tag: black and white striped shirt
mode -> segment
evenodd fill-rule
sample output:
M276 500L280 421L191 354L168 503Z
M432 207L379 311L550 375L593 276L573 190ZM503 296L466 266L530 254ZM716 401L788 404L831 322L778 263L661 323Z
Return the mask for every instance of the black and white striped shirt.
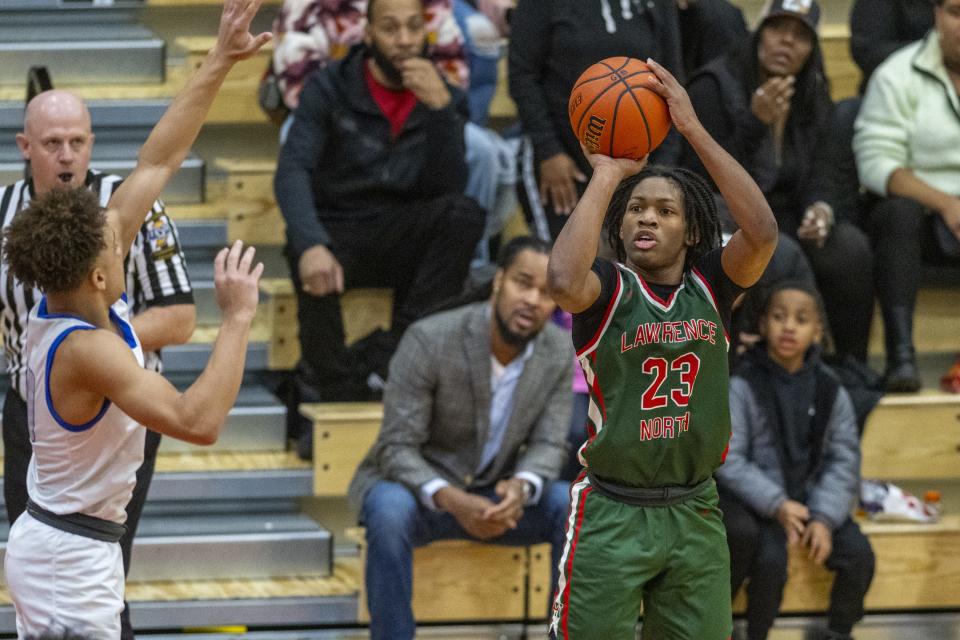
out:
M158 200L148 213L126 259L126 291L134 315L150 307L193 303L193 295L184 257L174 223L166 214L162 202ZM10 274L5 261L0 260L0 315L4 337L6 364L12 386L25 398L24 374L26 365L23 355L24 329L31 310L42 294L36 289L26 289ZM21 180L0 190L0 211L4 230L17 214L29 205L32 195L32 182ZM123 180L118 176L88 171L85 185L92 191L98 194L101 206L105 206ZM162 370L158 353L146 354L146 366L157 371Z

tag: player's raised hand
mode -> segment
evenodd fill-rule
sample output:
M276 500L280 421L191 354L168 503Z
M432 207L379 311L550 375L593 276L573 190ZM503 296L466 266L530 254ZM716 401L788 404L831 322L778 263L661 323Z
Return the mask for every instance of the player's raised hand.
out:
M619 173L621 179L637 174L647 165L649 156L645 156L637 161L630 158L615 158L597 153L591 153L585 145L581 142L580 146L584 156L595 172L599 170L603 171L608 169Z
M259 280L264 268L262 262L252 267L255 250L252 246L245 249L241 240L237 240L231 247L222 249L218 254L214 262L215 270L214 274L216 298L225 320L252 321L259 300Z
M233 62L249 58L258 52L262 46L268 42L273 35L268 31L255 36L251 34L249 30L251 22L260 7L262 0L225 0L224 6L221 16L217 41L214 49L217 54Z
M658 94L667 102L673 123L680 134L686 136L691 129L701 126L686 90L671 72L655 61L648 58L646 62L656 77L656 81L648 76L643 85Z

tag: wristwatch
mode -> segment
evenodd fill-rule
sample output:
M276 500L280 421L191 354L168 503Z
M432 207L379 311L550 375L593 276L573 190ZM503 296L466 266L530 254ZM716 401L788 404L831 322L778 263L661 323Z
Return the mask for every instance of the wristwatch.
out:
M534 488L532 483L526 479L522 479L522 488L524 496L524 503L526 504L530 500L534 493Z

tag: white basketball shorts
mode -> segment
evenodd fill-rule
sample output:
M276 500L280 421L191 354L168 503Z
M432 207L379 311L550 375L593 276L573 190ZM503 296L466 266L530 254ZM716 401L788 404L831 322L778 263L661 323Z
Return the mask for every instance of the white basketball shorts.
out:
M100 541L62 531L41 523L25 512L16 521L10 531L4 564L5 577L15 609L18 637L38 635L49 629L65 629L99 640L116 640L120 638L120 614L123 608L124 578L121 550L118 543Z

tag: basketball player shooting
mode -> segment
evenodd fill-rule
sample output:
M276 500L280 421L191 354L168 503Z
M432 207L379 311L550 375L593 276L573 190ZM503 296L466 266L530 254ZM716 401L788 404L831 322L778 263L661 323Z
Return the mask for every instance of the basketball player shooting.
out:
M11 527L5 561L5 576L16 611L18 637L37 636L58 625L97 639L120 638L120 613L123 607L124 577L119 539L144 447L144 427L200 445L214 442L236 397L241 381L251 321L256 308L262 264L252 268L253 250L238 243L220 252L215 261L216 296L224 319L209 362L197 381L182 394L160 375L143 368L143 352L129 321L124 295L124 260L145 215L187 155L221 84L235 62L252 56L269 40L270 34L250 35L249 27L261 0L225 0L216 43L197 72L171 104L140 151L137 166L104 208L86 188L53 191L18 215L4 235L4 254L14 275L28 287L37 285L45 295L31 313L26 339L29 430L34 450L28 470L28 508Z
M642 601L644 640L723 640L732 632L728 551L712 473L723 461L730 432L726 330L734 298L761 276L777 243L777 225L763 194L743 168L710 137L699 121L681 84L659 64L648 61L656 77L648 76L645 85L665 99L674 125L696 152L720 190L740 228L722 248L716 205L706 182L688 171L586 153L594 172L586 191L557 239L549 263L548 290L562 308L574 314L573 339L590 391L588 439L579 452L585 469L571 488L571 509L551 623L551 636L565 639L633 640ZM617 263L596 258L603 226Z

